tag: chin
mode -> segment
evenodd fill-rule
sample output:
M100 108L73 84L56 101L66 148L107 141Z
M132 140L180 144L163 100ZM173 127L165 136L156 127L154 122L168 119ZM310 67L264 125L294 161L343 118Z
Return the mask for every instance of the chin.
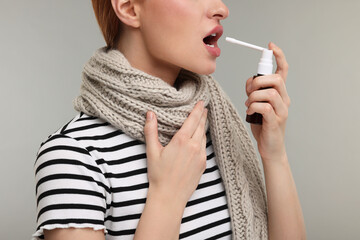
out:
M198 74L204 75L208 75L214 73L216 69L216 62L212 62L214 63L205 64L196 68L192 68L188 69L188 70Z

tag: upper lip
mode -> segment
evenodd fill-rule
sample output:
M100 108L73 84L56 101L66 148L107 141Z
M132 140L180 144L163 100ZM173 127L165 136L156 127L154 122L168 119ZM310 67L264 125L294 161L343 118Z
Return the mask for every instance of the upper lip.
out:
M205 38L213 34L215 34L215 38L214 36L213 41L215 41L215 42L222 36L223 32L223 27L220 25L218 25L214 27L204 38Z

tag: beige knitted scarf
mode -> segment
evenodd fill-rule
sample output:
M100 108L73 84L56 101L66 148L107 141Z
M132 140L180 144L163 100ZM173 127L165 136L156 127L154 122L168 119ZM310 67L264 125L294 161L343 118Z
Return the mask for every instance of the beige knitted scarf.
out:
M81 91L80 95L74 100L75 109L92 116L96 116L105 120L135 139L145 142L144 131L144 126L146 118L146 112L151 109L156 115L158 120L159 140L164 146L170 141L172 137L181 127L183 123L198 101L203 100L208 110L208 120L206 128L210 127L210 133L219 170L224 184L231 220L233 239L267 239L267 205L262 176L254 148L247 132L235 108L219 85L211 76L199 75L182 69L176 81L176 88L170 85L164 81L132 67L122 53L114 49L99 48L84 67Z

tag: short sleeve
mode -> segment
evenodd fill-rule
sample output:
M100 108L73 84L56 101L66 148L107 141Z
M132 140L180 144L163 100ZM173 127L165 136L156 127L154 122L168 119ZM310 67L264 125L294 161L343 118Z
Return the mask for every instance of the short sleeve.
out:
M107 233L104 222L107 207L106 200L107 196L110 189L103 173L89 152L76 140L68 136L57 133L49 138L41 146L38 152L34 167L36 186L37 216L37 227L36 231L33 235L33 240L43 239L43 229L49 230L57 228L92 228L95 230L99 230L103 229Z

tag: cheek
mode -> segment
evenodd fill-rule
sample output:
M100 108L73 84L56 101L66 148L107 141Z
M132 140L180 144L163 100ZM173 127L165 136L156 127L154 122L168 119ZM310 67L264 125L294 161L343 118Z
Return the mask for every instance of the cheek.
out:
M189 17L193 15L196 11L197 6L196 1L190 0L161 0L161 4L157 5L157 9L159 9L159 14L163 14L165 17L165 15L172 16L177 19L182 18L180 19L185 20Z
M145 16L144 23L154 30L157 28L163 29L165 31L171 32L171 30L174 32L182 31L188 28L194 28L198 22L199 14L197 10L196 10L198 6L191 0L147 0L148 2L144 8Z

